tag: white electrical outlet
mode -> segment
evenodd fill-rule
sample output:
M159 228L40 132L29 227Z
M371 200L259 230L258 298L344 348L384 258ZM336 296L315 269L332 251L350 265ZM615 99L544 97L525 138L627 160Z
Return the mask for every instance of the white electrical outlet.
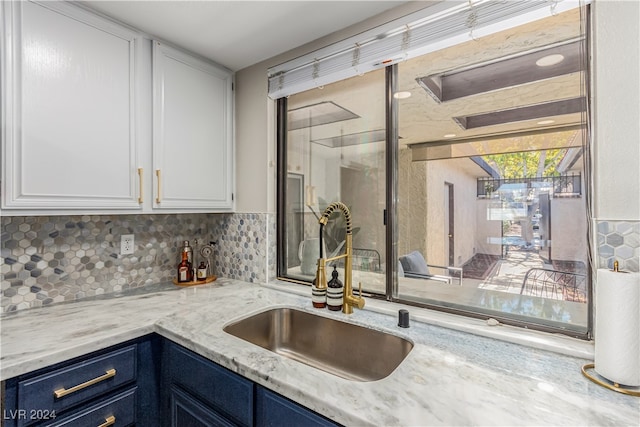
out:
M132 234L128 234L126 235L121 235L121 249L120 251L121 255L132 254L134 253L134 235Z

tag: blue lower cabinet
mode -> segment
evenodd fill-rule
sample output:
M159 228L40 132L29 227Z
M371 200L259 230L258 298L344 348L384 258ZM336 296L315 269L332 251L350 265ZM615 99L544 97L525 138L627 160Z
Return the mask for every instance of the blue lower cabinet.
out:
M79 427L92 426L182 427L325 426L337 426L334 422L247 379L183 347L154 334L77 358L5 381L2 427L33 427L52 426Z
M206 405L200 402L199 399L182 390L175 386L170 389L171 426L190 427L234 427L234 424Z
M170 421L170 427L252 426L296 426L307 427L340 425L233 372L181 346L166 339L163 352L163 389L167 395L163 397L164 418Z
M176 388L182 390L208 407L231 425L244 426L248 427L253 426L253 415L254 387L253 382L214 363L197 354L174 343L167 341L163 363L163 376L165 380L164 390L171 390L171 396ZM172 422L172 426L182 427L182 424ZM164 401L166 407L168 400L165 396Z
M330 426L334 427L339 425L324 417L261 386L256 386L256 426L261 427L265 427L269 426L274 427L284 426L291 427L326 427Z

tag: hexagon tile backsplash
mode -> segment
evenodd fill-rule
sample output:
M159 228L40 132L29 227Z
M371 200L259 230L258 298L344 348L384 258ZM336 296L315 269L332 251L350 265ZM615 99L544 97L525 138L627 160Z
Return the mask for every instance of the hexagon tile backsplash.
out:
M635 272L640 271L640 222L634 221L599 221L597 224L597 250L598 268L613 268L613 264L616 259L619 263L619 268L626 271Z
M215 242L213 270L215 275L253 282L264 281L275 276L275 262L266 262L275 258L275 241L268 238L275 235L275 222L273 214L168 214L162 215L112 215L92 216L4 217L0 220L2 225L0 269L1 277L1 292L0 305L3 313L118 291L171 280L174 276L182 241L198 239L201 243ZM120 238L121 234L135 234L135 251L134 255L120 255Z

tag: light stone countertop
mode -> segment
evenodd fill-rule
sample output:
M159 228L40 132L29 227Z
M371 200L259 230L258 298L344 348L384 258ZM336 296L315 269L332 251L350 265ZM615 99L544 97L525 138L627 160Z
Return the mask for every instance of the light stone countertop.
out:
M221 278L213 284L182 288L167 284L37 309L1 316L0 376L2 380L154 332L174 341L343 425L591 425L640 426L640 399L606 390L583 377L579 369L592 358L591 343L503 326L492 327L475 320L461 321L457 327L474 334L442 327L457 316L368 299L366 310L357 310L350 316L326 310L314 310L303 288L284 284L258 285ZM414 342L414 347L402 364L389 377L373 382L350 381L285 358L225 333L221 329L230 322L276 306L293 307L403 336ZM397 328L397 311L401 307L411 311L411 328ZM506 342L513 339L528 345Z

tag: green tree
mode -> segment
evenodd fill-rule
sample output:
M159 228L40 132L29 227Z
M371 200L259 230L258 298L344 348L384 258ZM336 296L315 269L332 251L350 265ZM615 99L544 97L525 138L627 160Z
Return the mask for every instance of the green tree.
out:
M526 151L513 153L495 154L483 156L484 160L496 170L502 178L508 179L541 177L546 176L558 176L557 166L562 159L566 151L565 149L550 149L552 150L532 151Z
M575 146L576 131L564 131L542 134L521 136L511 138L507 137L492 144L493 149L501 150L498 154L486 154L482 158L497 171L501 177L507 179L540 177L547 176L557 176L561 173L556 169L567 152L567 148L557 148L539 149L543 147L564 147Z

